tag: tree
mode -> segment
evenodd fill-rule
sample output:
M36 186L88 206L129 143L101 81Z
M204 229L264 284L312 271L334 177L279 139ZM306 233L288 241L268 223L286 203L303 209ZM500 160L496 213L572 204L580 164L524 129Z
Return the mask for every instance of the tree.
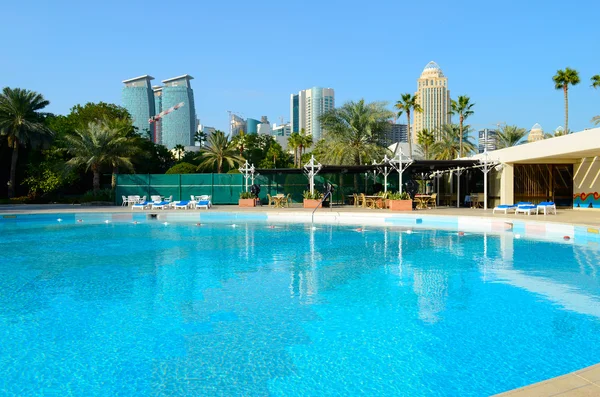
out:
M394 108L398 109L397 117L401 117L402 113L406 113L407 119L407 132L409 147L410 156L412 157L413 153L412 149L411 124L411 111L419 113L423 111L422 108L418 102L418 97L409 93L401 94L401 100L397 101ZM396 150L397 150L399 145L397 145Z
M294 167L298 167L299 161L299 157L298 153L301 143L302 138L298 132L292 132L288 138L288 149L293 150L294 158Z
M299 135L299 158L301 159L305 149L310 147L313 143L313 138L311 134L307 134L304 128L302 128Z
M176 155L178 160L181 160L181 158L185 153L185 148L183 145L179 144L178 144L174 146L174 149L173 149Z
M278 168L278 166L281 168L287 166L289 159L289 154L286 153L278 142L274 141L270 146L266 153L266 157L260 161L259 166L261 168Z
M329 110L320 116L319 120L325 133L325 148L323 160L330 164L351 165L360 165L375 159L379 161L388 150L381 145L379 139L389 126L388 120L393 117L394 113L388 110L385 102L379 102L365 103L364 98L357 102L351 101L345 103L342 107Z
M568 91L569 85L576 86L580 81L580 79L577 71L568 67L563 70L558 70L556 75L552 77L555 84L555 89L559 90L562 89L564 94L565 108L565 131L569 134L568 121Z
M194 138L195 142L199 142L201 147L202 146L203 146L207 138L207 134L199 131L195 133Z
M248 144L248 134L247 134L242 130L240 130L239 134L232 138L231 141L231 145L236 148L237 148L239 152L239 156L242 157L244 156L244 151Z
M463 157L463 126L465 120L474 113L471 109L476 104L470 103L470 98L467 96L459 96L457 101L451 99L451 109L450 113L459 116L459 130L460 128L459 137L460 142L459 149L459 157Z
M100 174L101 168L105 166L118 167L123 167L129 169L133 169L133 165L131 161L131 157L136 154L139 150L134 139L122 135L122 132L117 129L111 127L104 122L95 121L89 123L87 128L77 129L74 134L65 136L66 141L69 144L68 151L73 157L66 163L68 169L85 165L85 171L91 170L93 174L93 188L95 193L98 193L100 189Z
M165 174L191 174L196 173L197 168L198 167L194 165L186 162L180 162L166 171Z
M19 152L19 146L25 146L38 147L51 141L55 133L47 127L44 122L44 114L39 112L50 103L42 95L25 89L5 87L0 96L0 135L6 136L8 144L12 151L8 196L10 198L14 197L16 182L16 171Z
M524 128L520 128L515 125L505 125L500 128L496 133L496 145L497 149L500 149L515 146L521 144L523 139L527 133L527 130Z
M426 129L417 132L417 142L420 146L423 151L424 157L425 159L429 159L430 155L430 150L432 146L435 142L435 138L434 133Z
M131 116L125 108L115 104L101 102L95 103L89 102L82 106L78 104L71 108L70 114L67 116L73 124L75 129L83 129L87 128L90 122L97 122L107 120L119 119L123 120L127 119L131 122ZM138 131L138 133L142 133L142 131Z
M591 77L591 83L592 81L591 87L594 88L600 88L600 74L599 74Z
M203 160L198 167L198 169L209 169L213 170L216 166L217 173L222 173L223 163L228 164L231 168L244 162L244 158L237 153L236 149L226 135L221 131L217 130L208 136L207 145L200 150L200 156L197 158Z
M465 126L462 131L462 141L461 138L461 130L459 125L453 124L444 124L439 131L439 138L432 146L432 151L433 155L436 160L450 160L455 159L460 156L461 140L463 147L463 152L467 154L471 153L475 151L475 146L471 141L469 135L470 130L469 126Z

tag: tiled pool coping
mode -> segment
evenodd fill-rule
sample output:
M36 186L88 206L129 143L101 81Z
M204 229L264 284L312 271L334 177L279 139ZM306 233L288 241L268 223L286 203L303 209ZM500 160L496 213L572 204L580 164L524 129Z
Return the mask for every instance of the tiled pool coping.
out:
M562 219L541 217L489 216L490 210L488 213L461 211L450 213L442 211L422 211L407 213L397 213L386 211L370 211L358 209L336 210L322 209L314 214L314 224L353 225L361 226L398 227L403 229L422 228L431 228L478 233L511 234L516 238L528 238L545 240L565 244L570 244L600 246L599 226L593 222L598 216L594 213L589 217L590 223L569 223ZM250 210L239 210L235 205L207 211L132 211L126 208L105 207L99 208L91 207L61 208L26 211L13 211L0 209L0 222L56 221L59 215L64 222L75 223L78 219L88 223L148 221L189 222L232 222L312 223L312 211L299 208L279 209L258 208ZM497 396L517 397L532 396L600 396L600 364L545 381L503 393Z

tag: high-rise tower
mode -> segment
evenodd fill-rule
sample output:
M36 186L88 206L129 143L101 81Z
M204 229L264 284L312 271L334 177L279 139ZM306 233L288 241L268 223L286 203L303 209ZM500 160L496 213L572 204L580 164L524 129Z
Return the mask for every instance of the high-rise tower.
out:
M147 132L152 133L153 129L148 121L150 117L155 116L155 107L154 94L151 86L151 82L154 78L150 74L137 77L122 81L125 85L122 91L122 97L123 105L129 112L133 120L133 124L137 129L139 134L145 136Z
M194 94L189 81L194 78L188 74L168 79L161 81L164 85L162 89L161 100L162 109L164 110L183 102L184 106L180 108L176 111L161 119L161 124L162 136L161 143L169 149L173 149L176 145L180 144L184 146L192 146L194 142L194 136L196 129L196 119L194 99Z
M301 91L297 94L290 95L290 115L292 132L299 132L304 128L306 133L312 135L315 143L322 138L321 122L318 119L322 114L335 107L334 98L334 90L331 88L314 87L310 89Z
M412 140L416 143L416 138L419 131L426 129L432 132L438 131L442 125L451 123L450 107L450 92L448 89L448 80L444 75L441 69L435 62L432 61L427 64L418 80L417 101L423 110L423 113L414 112L414 123L411 129Z

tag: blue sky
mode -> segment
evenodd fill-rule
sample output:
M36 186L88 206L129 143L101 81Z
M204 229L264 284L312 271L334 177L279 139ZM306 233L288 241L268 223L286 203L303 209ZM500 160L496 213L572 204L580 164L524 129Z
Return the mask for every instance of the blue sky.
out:
M95 101L121 103L122 80L148 73L159 80L187 73L192 75L197 114L203 124L223 129L227 127L227 110L239 112L248 117L268 116L270 121L279 123L279 117L289 120L289 94L317 85L335 88L337 106L348 100L381 100L393 103L405 92L415 93L417 79L425 65L432 59L439 64L448 78L452 97L468 94L476 104L470 123L477 128L504 122L528 128L538 121L547 131L564 124L563 95L554 89L551 78L557 70L568 66L579 70L582 83L570 90L570 128L577 131L592 126L590 119L600 113L600 91L590 88L589 77L600 72L600 37L597 1L506 1L498 2L476 1L378 1L357 3L336 1L178 1L173 3L153 1L39 1L6 2L2 4L0 86L22 87L40 92L51 102L49 111L65 115L74 104Z

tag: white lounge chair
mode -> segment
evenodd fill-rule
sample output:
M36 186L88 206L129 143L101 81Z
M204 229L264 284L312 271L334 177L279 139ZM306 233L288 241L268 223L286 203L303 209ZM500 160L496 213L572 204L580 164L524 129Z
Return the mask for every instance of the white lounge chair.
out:
M515 214L523 213L524 214L531 215L532 212L536 212L534 213L537 214L537 206L530 202L521 202L517 204L517 207L515 211Z
M554 202L542 202L537 205L536 214L539 214L540 211L542 211L544 215L551 214L552 212L555 216L556 214L556 206Z
M176 201L178 202L174 202L174 206L175 210L179 209L183 209L188 210L186 209L190 208L191 202L189 201Z
M196 196L197 200L196 205L196 209L200 208L204 208L208 209L212 207L211 196L209 195L202 195L200 196Z
M122 195L122 206L127 206L129 202L127 196Z
M512 205L502 204L497 206L493 209L493 213L494 215L496 211L503 212L505 213L503 214L507 214L510 212L515 212L517 207L516 205Z
M151 209L153 206L153 204L154 203L145 201L145 202L140 203L136 203L131 206L132 210L137 208L138 209L142 210Z

